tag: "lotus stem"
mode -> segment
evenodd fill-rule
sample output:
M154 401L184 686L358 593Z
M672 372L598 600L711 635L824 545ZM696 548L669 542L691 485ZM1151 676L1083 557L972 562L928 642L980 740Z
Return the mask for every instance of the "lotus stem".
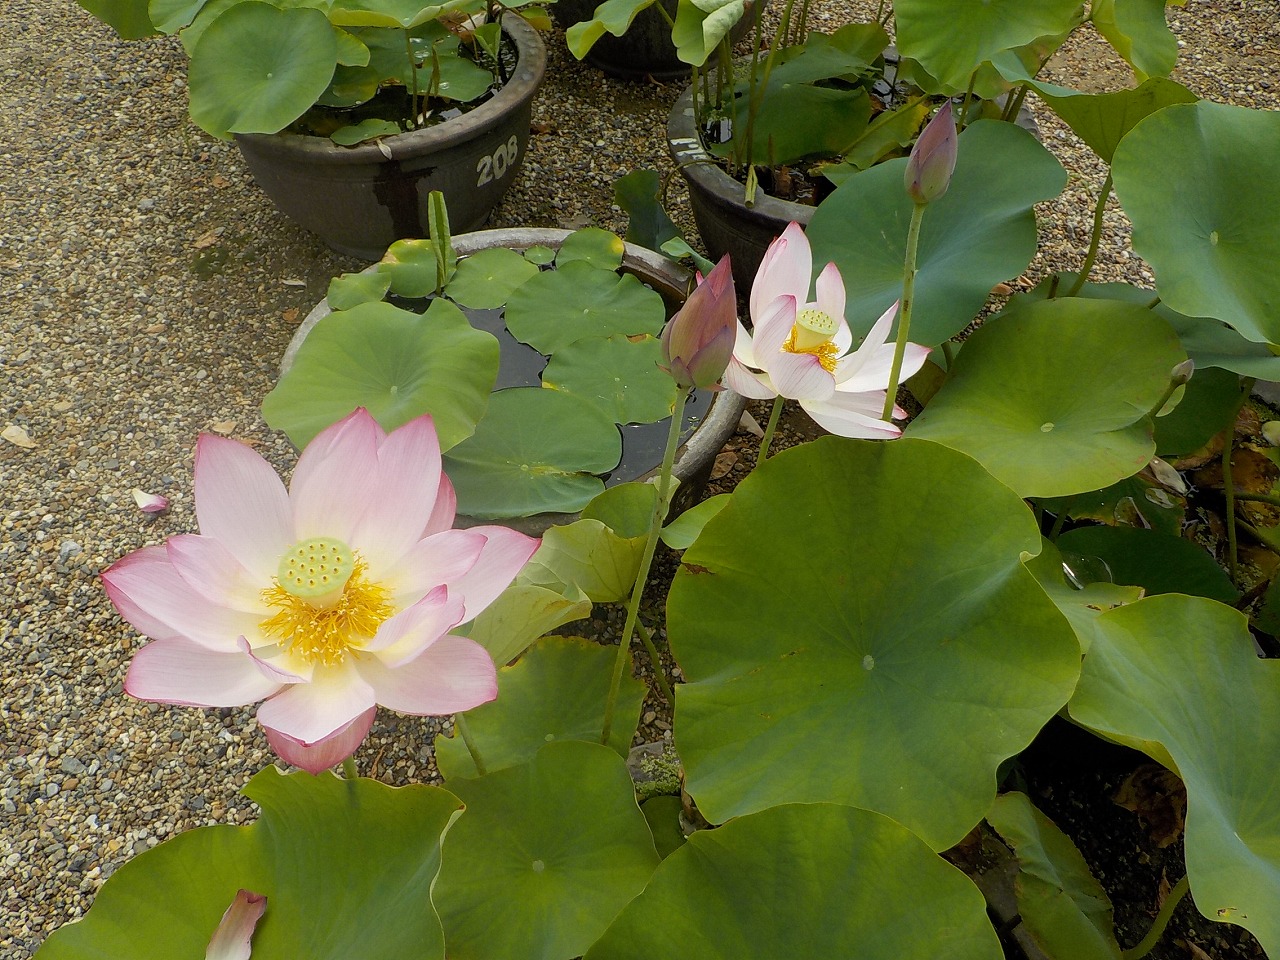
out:
M1259 502L1278 507L1280 507L1280 496L1264 494L1255 494L1239 492L1234 492L1234 499L1249 502Z
M1112 189L1113 179L1112 174L1109 169L1095 204L1093 224L1090 244L1084 261L1074 283L1065 296L1074 297L1079 294L1092 270L1098 253L1106 205Z
M1078 498L1080 494L1076 494L1067 499L1056 514L1054 523L1048 535L1048 539L1052 542L1056 542L1061 533L1069 514L1070 509Z
M964 97L962 105L959 127L962 130L967 127L970 108L972 103L977 74L976 68L970 78Z
M460 713L454 716L454 725L466 746L479 775L484 777L488 771L464 716Z
M418 67L412 48L412 41L409 30L405 28L404 34L406 54L409 67L410 79L410 129L419 129L419 124L418 118L420 113L419 106Z
M659 691L667 704L674 708L674 698L672 690L666 679L663 669L660 654L656 647L652 633L641 620L637 618L636 629L644 645L653 665L654 679Z
M1234 582L1238 576L1237 528L1235 514L1235 505L1236 495L1233 482L1231 461L1234 444L1235 421L1238 415L1251 393L1255 382L1255 378L1245 378L1240 396L1232 409L1226 428L1222 456L1222 465L1224 492L1226 500L1226 523L1228 539L1228 553L1229 573Z
M1137 945L1121 952L1121 960L1139 960L1147 955L1157 944L1165 932L1172 916L1178 906L1189 890L1189 875L1184 875L1166 896L1147 934Z
M353 757L349 756L342 761L342 770L343 778L350 781L358 780L358 773L355 761Z
M947 365L946 372L950 374L954 362L955 356L954 347L950 340L945 340L941 345L943 354Z
M770 416L763 435L757 458L757 466L767 459L772 440L784 406L784 399L781 395L774 398Z
M658 490L643 554L628 606L626 619L619 643L606 702L600 742L607 746L612 729L615 710L632 638L638 621L639 608L655 551L667 505L674 460L684 418L684 410L688 395L687 391L679 391L670 420L670 427L659 476Z
M882 417L885 422L891 423L908 336L914 303L914 287L917 269L917 256L920 228L926 204L914 204L907 238L904 269L903 294L898 321L898 331Z

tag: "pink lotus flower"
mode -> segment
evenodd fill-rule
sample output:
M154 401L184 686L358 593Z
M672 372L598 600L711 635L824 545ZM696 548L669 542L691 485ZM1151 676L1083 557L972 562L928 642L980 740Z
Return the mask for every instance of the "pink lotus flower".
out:
M854 339L844 315L846 298L843 281L836 265L830 262L816 280L816 301L808 301L813 254L801 227L794 221L768 248L756 276L749 300L755 338L739 322L737 340L723 383L749 399L769 399L779 396L795 400L824 429L840 436L864 438L894 438L901 434L900 428L881 419L895 347L886 342L897 310L897 303L883 313L856 352L848 353ZM921 369L929 349L908 343L902 370L904 379ZM894 416L905 417L905 411L895 407Z
M539 544L536 540L499 526L451 530L457 501L442 468L436 428L425 415L387 435L363 408L319 434L298 459L289 491L262 457L237 441L205 433L197 442L194 501L201 534L177 536L124 557L102 574L108 594L123 618L152 640L133 658L125 682L126 693L143 700L204 707L232 707L262 701L257 718L280 757L315 774L350 756L368 734L377 704L411 715L446 715L471 709L496 697L496 669L484 647L448 631L476 616L505 589Z

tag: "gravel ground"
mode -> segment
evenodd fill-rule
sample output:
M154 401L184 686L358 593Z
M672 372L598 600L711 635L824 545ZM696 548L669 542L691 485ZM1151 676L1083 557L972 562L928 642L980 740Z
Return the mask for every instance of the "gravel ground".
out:
M130 856L195 825L251 820L252 810L237 790L271 758L248 710L198 711L137 703L121 695L123 672L141 640L114 614L96 574L128 551L195 528L191 494L192 449L198 431L212 430L248 441L285 473L294 459L287 442L264 426L257 409L297 321L323 296L329 277L360 265L327 249L277 214L257 190L234 147L206 137L186 119L184 57L172 39L126 44L68 0L6 0L0 24L0 364L0 428L21 427L32 446L0 442L0 606L0 719L0 955L27 958L51 930L83 914L101 883ZM493 225L624 227L610 192L614 178L637 165L667 169L663 130L677 87L608 82L569 59L557 31L529 157ZM1212 100L1280 108L1280 18L1273 0L1193 0L1169 13L1185 48L1179 78ZM1028 276L1080 262L1101 171L1061 125L1041 117L1046 141L1074 174L1067 195L1045 208L1046 249ZM361 771L397 784L430 776L433 722L382 713L358 759ZM1125 74L1096 42L1079 41L1055 63L1052 79L1098 89L1124 84ZM1125 226L1116 213L1108 222L1101 276L1150 281L1146 268L1124 250ZM819 18L833 26L875 8L859 0L822 0ZM138 512L129 493L135 487L169 496L173 507L154 519Z

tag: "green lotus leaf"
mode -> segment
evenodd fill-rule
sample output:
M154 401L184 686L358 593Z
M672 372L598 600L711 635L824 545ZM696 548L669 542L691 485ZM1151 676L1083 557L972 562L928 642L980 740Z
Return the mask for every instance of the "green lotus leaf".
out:
M1186 358L1169 326L1149 311L1131 304L1073 298L1021 304L983 324L965 343L946 383L906 432L951 446L972 456L1022 496L1067 496L1104 487L1139 472L1156 453L1149 413L1169 386L1173 367Z
M387 273L380 270L344 274L331 280L326 296L326 301L332 310L337 311L349 310L363 303L380 302L389 290L391 279Z
M498 698L467 713L468 728L488 772L492 772L533 760L540 748L550 741L599 742L616 649L579 638L545 637L528 649L517 662L498 671ZM625 759L636 731L647 687L626 670L615 711L609 746ZM448 780L479 776L472 757L462 739L438 735L434 743L439 771Z
M984 63L1004 51L1031 43L1039 38L1066 32L1078 23L1082 10L1081 0L1041 0L1032 4L1019 0L896 0L894 7L897 46L902 55L917 61L943 84L953 89L964 90L971 75Z
M389 278L389 288L391 293L408 298L422 298L436 292L438 279L438 258L431 240L426 238L399 239L391 244L379 262L377 270Z
M179 32L178 36L188 57L192 55L204 33L205 29L224 12L240 4L244 0L207 0L200 7L191 24Z
M678 686L674 736L686 771L686 787L707 819L717 823L780 803L833 801L888 814L940 850L956 842L983 817L995 793L995 767L1027 744L1072 692L1079 667L1079 645L1069 625L1020 561L1040 550L1040 534L1024 503L971 459L937 444L907 439L886 443L826 438L782 452L753 471L685 554L667 603L669 641L688 683Z
M333 28L322 12L308 8L281 9L266 3L242 1L224 12L208 25L192 53L189 68L190 112L193 121L208 133L227 140L234 133L272 133L280 131L310 108L327 89L335 70L338 46Z
M663 358L658 339L648 336L635 340L620 333L607 338L588 337L565 346L553 355L541 376L544 386L578 396L599 406L618 423L654 423L671 416L677 393L674 380L657 366Z
M576 585L556 584L554 588L531 583L519 575L516 580L463 631L471 639L484 646L498 665L510 663L541 637L562 625L589 617L592 610L591 600Z
M392 27L406 29L429 20L433 20L449 9L457 8L468 0L459 0L438 4L426 4L418 0L336 0L328 16L335 25L348 26Z
M870 811L824 803L780 806L734 820L713 831L698 831L664 860L647 888L627 907L583 960L647 960L670 955L670 944L680 944L680 960L831 960L838 957L871 960L936 957L952 960L1000 960L1003 954L985 912L985 901L970 881L903 827Z
M499 359L498 343L490 334L473 329L456 305L436 299L422 316L382 303L369 303L328 315L316 324L301 346L289 371L263 400L262 413L271 428L284 430L297 448L304 448L319 431L364 406L387 432L427 412L433 416L442 449L446 450L470 436L486 410Z
M557 253L555 261L559 268L571 262L583 261L608 271L614 271L621 265L625 250L623 242L616 234L597 227L586 227L573 232L563 241Z
M1241 391L1240 376L1223 369L1206 368L1198 371L1185 386L1183 395L1172 412L1157 418L1155 422L1157 451L1165 457L1189 454L1198 450L1233 421Z
M562 585L574 585L596 603L621 602L630 596L641 562L647 530L633 537L621 536L597 519L583 518L572 523L551 528L544 534L542 544L522 574L529 582L552 588Z
M1280 205L1280 113L1205 102L1170 106L1146 118L1127 135L1114 154L1113 171L1117 196L1133 224L1133 248L1153 266L1158 292L1170 309L1192 317L1214 317L1227 323L1254 342L1280 342L1280 272L1273 268L1280 259L1280 219L1273 214Z
M329 135L333 142L341 146L351 146L381 137L398 135L402 131L398 124L391 121L374 118L369 118L357 124L341 127Z
M1136 88L1101 94L1086 94L1039 81L1032 85L1059 117L1103 160L1110 164L1118 143L1138 122L1158 110L1173 104L1197 102L1197 96L1180 84L1170 80L1157 77L1146 81Z
M253 960L351 960L401 960L405 957L445 958L441 924L431 904L431 888L440 866L440 841L462 806L455 796L437 787L418 785L393 788L369 779L341 780L328 773L316 777L302 772L284 776L270 766L252 778L242 791L262 808L258 822L248 826L211 825L180 834L122 866L102 888L86 918L55 931L39 951L40 960L171 960L175 957L203 957L212 934L240 888L267 896L266 910L253 935Z
M346 66L339 64L335 71L329 87L317 101L318 105L341 108L355 106L371 99L376 95L381 85L381 77L376 68L368 65L362 66Z
M433 898L443 922L450 960L569 960L582 954L601 934L625 904L643 889L659 861L649 828L636 803L633 785L624 762L612 749L596 743L569 741L545 744L532 761L472 780L455 780L450 785L466 805L466 812L447 837L442 867Z
M889 36L878 23L850 23L829 35L816 32L811 33L805 43L782 51L770 75L770 86L790 84L808 84L840 78L852 83L870 71L889 43Z
M138 39L154 35L159 28L152 21L147 0L77 0L78 4L87 11L113 28L122 39Z
M556 251L550 247L543 245L535 245L525 250L524 255L527 260L536 265L542 266L551 264L555 262Z
M752 139L751 162L776 166L795 163L803 158L836 154L866 130L871 114L871 101L865 89L838 89L806 84L771 84L756 112ZM748 98L744 95L736 100L734 126L738 130L747 130ZM734 149L734 141L707 145L712 154L727 156Z
M666 241L681 236L680 232L666 212L661 201L662 179L656 170L649 169L636 169L614 181L614 199L629 218L625 241L658 251Z
M334 28L338 44L337 62L340 66L357 67L363 67L369 64L371 57L371 53L367 45L351 32L340 28Z
M605 0L595 8L591 19L574 24L566 30L565 38L569 51L579 60L583 59L601 36L606 32L616 37L623 36L639 13L654 4L655 0Z
M948 193L927 208L920 231L912 341L935 346L965 328L982 309L994 284L1021 274L1036 253L1037 238L1034 205L1057 195L1066 183L1066 171L1031 134L1011 123L983 120L971 124L960 136L956 169ZM835 261L843 274L848 300L845 312L856 335L864 336L884 310L901 297L903 265L912 204L902 185L906 157L883 162L848 180L817 207L808 231L816 265Z
M1056 514L1063 510L1072 520L1093 520L1110 525L1145 526L1170 536L1179 536L1186 517L1186 499L1161 486L1148 472L1144 471L1105 488L1068 497L1050 498L1038 498L1039 504L1050 513Z
M635 335L644 334L659 335L665 319L665 307L660 295L629 274L620 276L583 261L573 261L532 278L514 292L508 301L506 319L507 327L515 337L549 356L582 337L607 337L614 334Z
M425 91L430 89L434 78L437 84L433 93L443 98L461 103L468 103L485 95L494 84L494 75L487 69L467 58L457 49L450 51L436 49L433 65L431 58L418 72L418 81L420 89Z
M631 481L608 488L583 508L581 515L583 519L599 520L619 536L625 538L643 538L648 536L657 504L658 490L656 484L637 481ZM668 505L679 483L678 478L671 477L668 492Z
M1106 628L1085 659L1080 684L1068 707L1072 719L1104 736L1143 749L1144 742L1154 742L1162 749L1146 751L1160 762L1171 763L1188 788L1184 856L1196 909L1210 919L1237 924L1252 932L1268 954L1280 949L1280 860L1280 765L1270 761L1280 755L1280 661L1258 659L1246 618L1236 610L1207 599L1169 593L1108 612L1098 619Z
M449 297L465 307L481 309L495 309L505 305L511 293L539 272L538 267L515 251L506 248L497 247L482 250L458 261L457 271L445 291Z
M1091 20L1098 31L1133 69L1139 78L1167 76L1175 67L1178 51L1177 39L1167 25L1165 18L1165 6L1171 2L1181 7L1186 0L1094 0L1091 9Z
M705 525L727 505L731 498L729 494L720 494L709 498L686 511L662 529L661 539L670 549L685 550L695 542Z
M703 66L711 54L739 21L746 11L746 0L679 0L672 30L672 40L677 50L677 56L681 61L696 66Z
M1104 580L1096 580L1088 574L1095 570L1098 576L1104 573L1091 559L1074 555L1065 557L1052 542L1045 541L1041 553L1025 564L1045 592L1066 618L1076 634L1082 653L1087 653L1099 629L1097 619L1104 611L1141 599L1144 591L1139 587L1118 585ZM1069 569L1073 582L1068 582L1066 574Z
M532 387L501 390L491 396L488 413L470 438L459 444L445 458L446 471L456 487L459 513L476 518L497 519L534 515L543 512L577 512L604 487L599 475L614 469L621 456L621 436L611 418L590 403L561 392Z
M1022 794L1014 792L997 797L986 819L1014 851L1020 867L1016 882L1018 912L1032 939L1051 957L1069 957L1073 960L1120 960L1120 950L1114 934L1112 904L1072 841Z
M649 798L641 804L641 809L650 827L659 856L664 859L681 846L686 840L680 820L683 805L680 797L668 795L660 795Z
M884 111L861 132L856 139L839 151L843 158L841 162L821 165L820 170L825 177L838 186L854 174L871 167L893 151L906 147L914 141L930 115L931 103L926 97L918 97L891 111Z
M190 25L208 0L151 0L147 6L150 21L159 32L171 35Z
M1205 549L1182 537L1174 537L1144 528L1097 525L1077 528L1061 535L1057 542L1061 550L1099 558L1107 563L1115 583L1142 586L1147 594L1178 593L1205 597L1229 604L1239 599L1239 593L1216 561Z

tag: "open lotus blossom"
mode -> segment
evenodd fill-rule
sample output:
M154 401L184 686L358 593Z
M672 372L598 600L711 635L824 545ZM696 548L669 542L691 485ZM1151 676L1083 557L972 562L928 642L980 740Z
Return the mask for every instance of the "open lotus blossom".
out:
M539 544L535 539L495 525L452 530L457 500L442 467L438 439L431 417L421 417L387 435L366 411L359 410L320 433L300 456L288 492L270 465L245 444L206 433L198 441L195 465L195 502L200 535L181 535L123 558L102 574L108 594L123 618L152 640L136 654L126 675L125 692L142 700L206 707L232 707L263 701L256 716L280 757L315 774L352 755L369 731L377 704L411 715L444 715L468 710L496 697L496 670L490 656L479 644L448 632L481 612L505 589Z
M813 257L802 228L793 221L767 250L753 284L749 302L755 337L739 323L732 359L724 377L725 386L750 399L769 399L780 396L795 400L824 430L847 437L892 438L902 434L898 427L881 419L895 347L886 342L898 307L896 303L880 317L856 352L848 353L854 339L844 315L846 298L843 281L836 265L830 262L816 279L816 301L808 301ZM901 374L904 379L919 370L930 350L908 343ZM905 416L905 411L895 407L894 416Z

